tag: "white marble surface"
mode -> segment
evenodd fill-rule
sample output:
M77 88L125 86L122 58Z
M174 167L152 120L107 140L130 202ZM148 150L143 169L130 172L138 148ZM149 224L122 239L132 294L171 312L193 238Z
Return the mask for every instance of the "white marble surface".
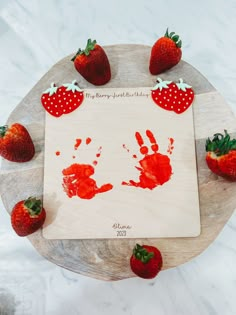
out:
M66 55L75 51L80 46L84 46L88 37L96 38L101 45L123 43L152 44L165 30L167 26L181 35L183 42L183 59L199 69L222 94L236 113L236 65L235 58L236 38L234 32L236 25L236 4L234 0L212 0L202 1L146 0L126 1L90 0L86 2L79 0L0 0L0 125L4 124L10 113L32 87L52 65ZM213 244L197 258L175 269L164 271L154 280L147 281L136 278L110 283L84 277L56 266L42 258L34 249L27 239L17 237L11 229L9 217L1 202L0 207L0 314L48 315L80 314L110 314L116 315L129 314L139 315L145 313L163 315L236 315L236 302L235 298L236 286L236 215L234 214Z

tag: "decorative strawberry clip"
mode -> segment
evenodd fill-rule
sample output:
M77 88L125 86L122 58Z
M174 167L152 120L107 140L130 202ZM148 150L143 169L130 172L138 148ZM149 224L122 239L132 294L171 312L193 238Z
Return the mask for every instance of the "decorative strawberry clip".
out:
M185 112L189 108L193 101L194 97L194 92L191 86L183 82L183 79L180 78L178 83L170 81L164 81L160 78L157 78L157 83L152 90L152 95L151 93L152 98L157 105L162 108L169 111L173 111L178 114Z
M46 111L53 116L58 117L64 114L68 114L72 112L76 109L82 104L84 97L83 91L79 87L75 79L70 83L63 84L62 86L58 87L53 83L51 83L51 87L44 91L41 97L41 102Z

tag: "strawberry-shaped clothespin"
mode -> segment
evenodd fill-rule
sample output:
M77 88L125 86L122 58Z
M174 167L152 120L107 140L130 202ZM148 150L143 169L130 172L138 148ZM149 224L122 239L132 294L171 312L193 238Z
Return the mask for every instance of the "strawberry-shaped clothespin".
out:
M51 87L49 88L42 94L41 99L42 104L46 111L53 116L58 117L64 114L68 114L72 112L76 109L82 104L84 97L83 91L79 87L75 79L72 83L68 83L64 84L58 88L54 83L51 83Z
M160 78L157 78L157 83L152 90L152 97L155 103L160 107L164 109L169 111L173 111L178 114L185 112L189 108L193 101L194 97L194 92L191 86L184 82L183 83L183 79L179 79L179 82L177 83L170 81L164 81Z

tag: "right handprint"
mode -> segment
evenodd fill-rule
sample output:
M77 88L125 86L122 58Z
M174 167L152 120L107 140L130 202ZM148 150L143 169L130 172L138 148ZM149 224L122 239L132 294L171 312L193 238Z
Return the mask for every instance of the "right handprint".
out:
M143 188L143 189L147 188L151 190L158 186L163 184L170 180L172 173L172 169L168 155L162 154L158 152L159 148L156 140L154 135L150 130L146 130L146 135L150 142L150 149L145 145L143 138L139 132L135 132L135 136L138 144L140 148L140 152L143 157L139 162L139 166L136 166L136 168L140 173L138 183L133 180L129 180L128 182L123 181L121 185L124 185ZM169 137L169 145L166 153L172 154L174 139ZM137 156L133 154L133 158L137 158ZM129 151L124 144L123 146L125 148ZM150 150L153 152L149 153L149 151Z

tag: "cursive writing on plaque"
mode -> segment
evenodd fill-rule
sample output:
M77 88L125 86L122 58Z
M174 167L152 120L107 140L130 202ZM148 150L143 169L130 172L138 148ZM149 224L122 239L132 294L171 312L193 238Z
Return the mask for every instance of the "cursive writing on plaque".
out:
M128 233L128 229L129 230L133 227L130 225L125 225L118 223L114 223L112 226L113 229L115 230L117 238L118 237L126 237Z

